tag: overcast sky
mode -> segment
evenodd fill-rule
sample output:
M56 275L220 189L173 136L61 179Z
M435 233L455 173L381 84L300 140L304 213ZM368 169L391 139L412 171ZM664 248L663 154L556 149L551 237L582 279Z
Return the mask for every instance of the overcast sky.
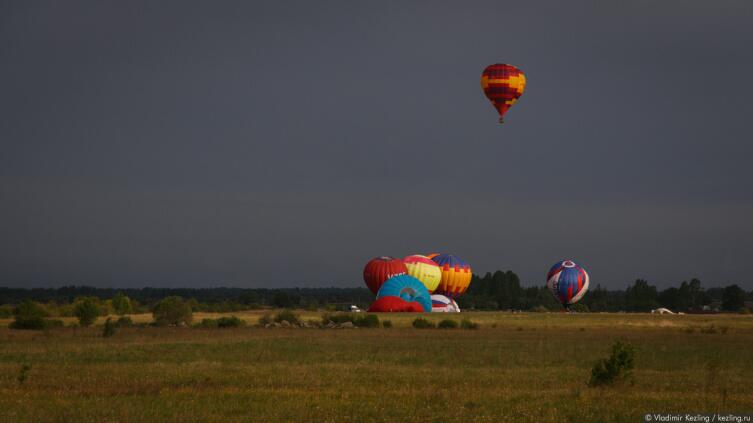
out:
M594 283L620 289L638 277L662 287L698 276L706 287L736 283L753 290L753 126L753 1L493 1L295 2L211 1L112 2L0 1L0 286L26 287L83 284L107 287L177 286L210 287L362 286L362 265L374 256L448 251L468 260L477 274L507 268L519 273L525 285L543 284L546 271L555 260L570 258L583 262ZM482 68L495 62L515 64L527 74L528 88L502 125L478 86Z

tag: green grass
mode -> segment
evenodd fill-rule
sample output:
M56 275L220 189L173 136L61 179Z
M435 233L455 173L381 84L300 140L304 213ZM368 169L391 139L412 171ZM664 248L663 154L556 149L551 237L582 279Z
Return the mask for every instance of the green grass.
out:
M468 318L480 324L479 330L411 329L414 314L379 314L394 323L393 329L264 329L122 328L111 338L101 338L101 328L61 328L43 332L0 329L0 421L220 421L237 420L270 421L512 421L639 421L646 412L751 412L753 408L753 359L753 316L660 316L640 314L466 313L459 315L423 315L431 321ZM595 360L607 357L614 340L629 341L637 350L634 384L611 388L591 388L587 386ZM254 325L261 313L233 313ZM18 380L23 365L31 366L22 385ZM318 318L322 313L300 312L303 320ZM711 326L727 328L725 333L700 330ZM135 316L133 321L146 321L146 316Z

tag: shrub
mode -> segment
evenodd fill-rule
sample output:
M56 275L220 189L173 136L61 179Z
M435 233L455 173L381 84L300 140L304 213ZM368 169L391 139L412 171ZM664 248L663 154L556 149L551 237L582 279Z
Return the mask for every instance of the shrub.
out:
M597 361L592 369L589 385L593 387L597 386L610 385L627 380L631 375L635 365L635 350L633 346L626 343L617 342L612 345L611 357Z
M116 321L116 325L119 327L128 327L133 326L133 322L131 318L127 316L122 316Z
M217 328L218 326L218 319L205 318L201 320L202 321L193 326L199 328Z
M290 310L281 310L276 316L274 320L275 322L280 323L283 321L287 321L292 324L295 324L299 323L299 319L297 315Z
M382 323L382 327L385 328L392 328L393 326L391 320L384 320Z
M235 316L224 316L217 319L217 327L221 328L240 327L244 326L245 322L239 318Z
M590 312L590 311L587 305L581 303L577 303L569 306L569 310L574 312L581 313L586 313Z
M62 320L58 319L45 319L44 321L45 325L45 329L55 328L64 327L64 323Z
M29 372L31 369L31 365L27 364L23 364L19 370L19 374L17 378L19 385L23 384L27 379L28 377Z
M413 323L412 321L412 326L419 329L434 328L435 324L431 322L424 318L419 317L419 318L414 319Z
M704 328L703 325L700 329L700 332L706 334L713 334L717 332L717 330L713 323L710 325Z
M192 319L192 310L190 304L181 297L177 296L171 296L163 299L156 304L153 310L153 315L156 325L160 326L175 325L187 325L191 323Z
M113 309L116 314L121 315L129 314L133 313L133 309L130 298L126 296L121 292L118 292L112 299L112 305Z
M109 316L104 324L102 336L106 338L114 335L116 331L116 327L117 327L116 323L113 323L111 318Z
M260 326L264 326L273 322L273 321L272 317L270 313L265 313L265 314L260 317L259 316L258 323Z
M438 323L437 327L441 329L455 329L458 327L458 323L454 320L450 319L444 319Z
M74 308L74 315L78 318L80 326L87 327L94 323L101 312L97 300L91 297L86 297L79 301Z
M366 315L357 316L355 319L354 325L358 327L367 328L379 328L380 324L378 316L373 314L364 314Z
M9 328L13 329L32 330L41 330L46 329L46 322L44 318L37 316L26 317L16 316L14 321L10 323Z
M537 305L539 306L534 307L529 311L533 312L542 313L546 313L550 311L548 308L542 305Z
M473 330L478 329L479 325L476 323L468 319L463 319L460 324L461 329L466 329Z
M336 324L341 324L346 322L350 322L355 324L356 316L352 313L334 313L336 314L325 313L322 317L322 323L326 325L330 320Z
M9 318L13 316L13 310L12 306L8 305L0 305L0 318Z

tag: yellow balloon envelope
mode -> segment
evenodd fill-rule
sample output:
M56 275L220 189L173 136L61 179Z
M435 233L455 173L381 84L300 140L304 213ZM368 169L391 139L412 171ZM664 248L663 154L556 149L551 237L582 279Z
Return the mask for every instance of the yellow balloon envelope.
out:
M439 267L435 262L423 255L411 255L403 259L409 274L422 282L431 293L436 289L440 282L442 277L442 273Z

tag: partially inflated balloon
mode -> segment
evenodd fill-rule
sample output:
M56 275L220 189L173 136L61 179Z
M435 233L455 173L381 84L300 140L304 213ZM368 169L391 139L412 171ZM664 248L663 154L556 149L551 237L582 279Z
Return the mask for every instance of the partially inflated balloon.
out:
M407 301L400 297L396 296L384 296L379 298L369 307L368 312L425 312L422 304L416 301Z
M432 305L432 312L460 312L460 308L455 301L443 295L431 295Z
M556 298L566 307L571 304L575 303L581 299L588 289L590 277L584 268L571 260L565 260L556 263L551 267L547 275L547 286Z
M467 289L470 284L472 276L472 272L469 264L465 261L453 255L447 254L441 254L431 259L437 263L441 270L441 282L434 293L447 296L453 298L463 294Z
M411 302L415 301L421 304L424 312L430 312L432 307L430 294L422 282L412 276L406 275L400 275L388 279L382 286L377 294L377 299L388 296L394 296L399 297L406 301Z
M363 273L364 280L368 288L375 294L376 294L383 283L388 279L394 276L408 273L407 272L407 268L401 259L385 256L381 256L373 259L366 264Z
M519 69L514 66L506 64L494 64L486 67L482 74L481 81L481 86L486 96L491 102L499 114L499 121L503 124L503 117L508 110L524 92L526 81L525 75Z
M426 256L428 259L432 259L440 254L438 253L429 253L431 254L427 254Z
M404 258L403 260L407 269L407 273L421 281L425 285L429 292L433 292L439 284L441 279L441 272L435 262L423 255L412 255Z

